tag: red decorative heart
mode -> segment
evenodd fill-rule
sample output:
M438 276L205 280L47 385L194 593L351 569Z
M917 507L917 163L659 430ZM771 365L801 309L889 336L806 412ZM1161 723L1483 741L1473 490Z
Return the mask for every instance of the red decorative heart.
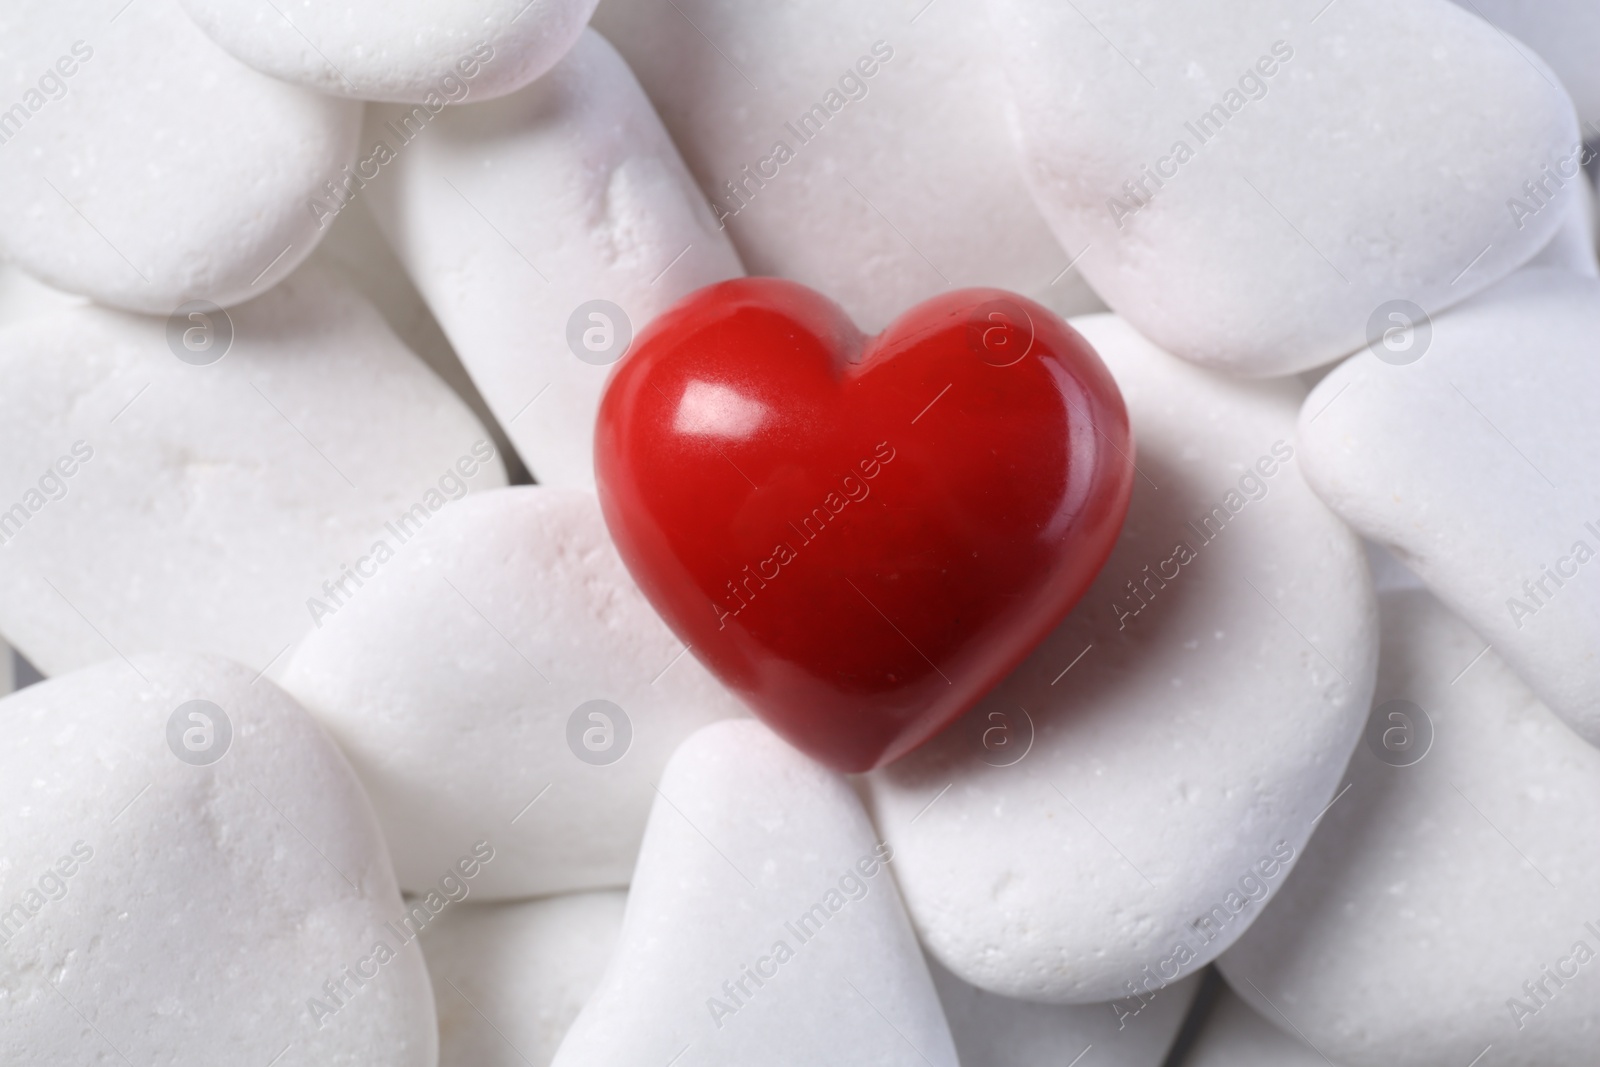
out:
M1125 407L1109 372L1086 341L1045 307L999 290L973 289L937 297L907 312L875 340L861 334L837 305L803 286L771 278L746 278L703 288L655 320L620 364L600 405L595 471L604 514L620 554L650 602L702 662L789 742L838 771L859 772L890 762L927 740L967 709L1019 662L1083 594L1113 548L1130 500L1133 450Z

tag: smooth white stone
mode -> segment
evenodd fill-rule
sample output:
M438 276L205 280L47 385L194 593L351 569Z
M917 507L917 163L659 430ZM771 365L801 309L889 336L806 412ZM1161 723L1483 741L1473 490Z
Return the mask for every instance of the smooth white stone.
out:
M1229 990L1224 989L1183 1067L1329 1067L1330 1062L1313 1049L1260 1016Z
M444 914L420 938L433 984L440 1024L440 1067L548 1067L570 1025L599 982L613 950L622 921L626 893L605 891L502 904L465 904Z
M268 75L328 94L362 100L410 102L434 107L487 100L513 92L545 73L570 49L592 14L596 0L438 0L397 4L389 0L342 0L338 3L281 4L268 0L179 0L197 25L238 60Z
M402 916L402 903L371 808L343 757L309 716L271 682L240 666L211 658L165 655L114 660L31 687L0 702L6 742L0 749L0 912L6 964L0 1001L0 1055L7 1064L242 1064L434 1067L438 1051L434 1005L421 952L383 925ZM176 731L203 731L173 743L171 720L183 704L210 701L209 726L182 713ZM223 745L223 755L206 766L180 760L175 753ZM331 996L324 985L341 981L346 993ZM390 958L373 958L380 942Z
M1564 210L1551 205L1517 218L1508 203L1579 142L1571 103L1544 65L1509 47L1498 32L1444 0L1352 0L1288 10L1276 0L1237 0L1222 17L1205 5L1176 10L1158 0L1058 4L1048 0L989 0L1017 105L1017 126L1035 199L1065 248L1089 250L1078 267L1110 306L1169 352L1252 377L1290 374L1347 354L1365 343L1369 319L1384 302L1403 297L1435 312L1480 291L1532 258L1556 233ZM1124 183L1147 182L1138 207ZM1202 131L1198 120L1214 107L1222 112Z
M17 0L0 13L0 132L5 137L0 155L0 250L45 283L114 306L163 316L189 300L204 299L226 307L265 293L304 260L322 235L309 200L352 159L361 120L361 106L290 86L244 67L210 42L171 0L97 0L88 4Z
M212 319L214 344L231 321L233 342L220 361L201 367L181 361L170 346L168 321L87 306L17 323L0 334L0 584L0 633L49 676L120 654L177 650L216 652L259 671L271 666L314 622L309 600L330 598L323 584L343 580L347 594L360 591L345 574L408 508L446 501L461 480L455 464L466 456L478 469L460 489L504 485L504 473L482 428L463 404L395 338L375 311L335 274L310 266L261 298Z
M374 799L404 889L414 892L431 882L467 842L492 830L501 853L473 887L482 899L505 899L627 884L655 793L653 786L675 748L700 726L744 711L656 617L614 552L593 493L538 486L474 494L441 515L295 650L282 683L330 728ZM612 734L579 707L595 699L620 706L629 727L614 721ZM600 766L583 761L570 740L574 716L599 753L616 759Z
M634 67L706 195L724 221L749 270L799 280L841 303L864 331L876 332L912 306L955 286L996 286L1029 295L1065 315L1105 310L1076 269L1063 273L1082 246L1061 249L1031 201L1004 121L1007 87L991 37L984 30L983 0L898 0L865 6L833 0L794 0L781 4L753 4L739 0L603 0L594 21ZM820 104L828 118L801 129L799 120ZM795 155L781 166L773 161L779 141ZM776 174L769 179L745 177L744 167ZM731 195L727 182L746 182L743 196Z
M1583 134L1591 142L1600 139L1600 64L1595 60L1600 51L1600 8L1590 0L1455 0L1466 10L1489 21L1510 35L1531 54L1535 54L1552 67L1573 99L1584 127Z
M1043 1004L996 995L969 985L930 959L929 964L962 1063L987 1067L1037 1067L1082 1057L1082 1062L1108 1067L1161 1067L1197 990L1199 978L1194 975L1166 989L1142 1007L1112 1004L1062 1005Z
M1554 711L1590 741L1600 742L1600 564L1592 560L1600 551L1600 434L1595 425L1594 398L1600 391L1594 340L1600 336L1600 282L1562 271L1527 269L1464 305L1431 319L1431 340L1419 360L1391 366L1369 351L1353 357L1328 376L1308 398L1300 418L1299 435L1308 480L1327 503L1365 536L1389 547L1433 592L1484 636ZM1570 572L1551 579L1545 567Z
M886 864L894 849L877 838L856 795L844 780L805 758L756 721L709 725L680 746L662 777L630 892L618 948L599 988L577 1019L554 1061L557 1067L675 1062L680 1067L732 1067L754 1063L956 1067L957 1058L938 998Z
M896 876L927 949L964 980L1002 994L1069 1004L1123 999L1192 972L1226 948L1260 910L1244 898L1274 890L1334 791L1366 715L1376 666L1377 636L1373 594L1361 543L1303 484L1289 444L1301 389L1291 381L1241 384L1164 354L1114 315L1073 320L1105 360L1127 401L1139 456L1131 509L1118 545L1086 597L1014 673L962 721L909 757L868 777L879 827L898 851ZM1240 509L1224 524L1211 516L1209 543L1187 526L1235 503ZM1214 907L1225 908L1208 931L1191 926ZM1138 580L1147 604L1129 590Z
M516 482L521 466L509 440L497 422L422 297L379 230L366 201L358 198L336 216L313 258L335 269L373 304L402 342L449 385L487 428Z
M1417 1067L1470 1062L1494 1045L1482 1062L1525 1067L1583 1063L1592 1058L1596 1018L1600 1018L1600 844L1600 755L1543 706L1493 650L1480 658L1483 640L1424 591L1382 597L1384 647L1375 702L1379 730L1407 730L1387 703L1402 698L1422 708L1409 725L1418 746L1430 731L1433 739L1418 763L1397 767L1379 760L1380 742L1360 745L1349 766L1350 789L1326 814L1303 860L1264 914L1220 963L1232 987L1260 1013L1298 1030L1322 1054L1347 1067ZM1536 1011L1514 1013L1511 1000L1537 1006L1522 983L1544 981L1547 994ZM1561 987L1542 976L1545 966L1570 971ZM1588 962L1562 964L1581 940Z
M738 261L640 88L617 53L598 35L587 31L570 54L548 75L518 93L483 105L445 110L407 144L396 133L404 109L373 106L363 140L366 156L380 140L398 155L365 190L380 225L521 457L540 484L593 488L593 423L609 367L581 361L568 344L569 324L584 303L601 298L622 307L636 338L654 316L697 288L743 273Z

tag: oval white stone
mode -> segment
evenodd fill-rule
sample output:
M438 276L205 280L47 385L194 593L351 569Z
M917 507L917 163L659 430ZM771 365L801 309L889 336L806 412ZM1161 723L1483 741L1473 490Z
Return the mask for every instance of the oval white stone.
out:
M555 1067L666 1063L719 1067L761 1063L957 1067L956 1055L938 998L888 869L895 850L878 838L848 783L793 750L757 721L717 723L698 732L681 746L663 773L628 900L619 946L599 988L580 1014L554 1061Z
M861 329L876 333L909 308L954 286L995 286L1026 294L1068 316L1105 309L1071 263L1083 246L1061 249L1028 196L1017 154L1005 125L1007 87L980 0L906 0L866 6L819 0L766 4L709 0L603 0L594 21L632 64L752 273L785 276L819 290L845 307Z
M418 524L468 488L504 485L505 475L482 426L338 275L311 265L263 297L223 314L200 313L175 323L87 306L16 323L0 336L0 615L0 631L48 676L124 653L187 649L220 653L259 671L267 669L326 612L361 594L348 566L370 571L376 543L398 541L385 525L407 515ZM231 330L232 342L220 360L207 366L182 362L220 350Z
M602 324L579 310L594 300L618 305L636 338L654 316L697 288L743 272L646 98L622 60L602 38L590 31L550 74L516 94L478 106L447 110L424 125L399 107L371 107L363 144L391 147L395 157L365 191L380 225L492 410L540 484L593 489L593 423L610 366L581 359L568 340L575 323L580 346L590 328L595 344L620 359L624 329L612 311Z
M1299 866L1256 924L1219 962L1232 987L1265 1017L1283 1019L1324 1055L1349 1067L1403 1067L1470 1062L1492 1044L1488 1060L1513 1067L1586 1062L1592 1056L1594 1021L1600 1014L1600 829L1592 815L1600 806L1600 755L1544 707L1493 650L1481 656L1484 641L1424 591L1382 596L1384 644L1374 711L1378 729L1433 735L1419 762L1397 767L1379 759L1383 741L1360 745L1350 764L1350 791L1329 810ZM1408 700L1422 710L1394 707L1393 700Z
M1376 661L1376 617L1362 545L1302 484L1291 444L1298 385L1233 382L1161 352L1114 316L1073 320L1106 361L1127 401L1138 452L1132 505L1120 541L1090 591L1057 629L970 715L914 754L868 778L879 827L898 850L897 874L912 917L928 950L964 980L998 993L1066 1004L1143 996L1199 968L1235 940L1303 847L1317 815L1331 799L1368 707Z
M260 295L286 276L311 252L323 234L310 202L352 160L362 108L269 78L237 63L196 29L173 0L85 5L19 0L0 12L0 164L0 250L53 287L129 310L165 315L186 301L204 299L226 307Z
M1591 742L1600 743L1600 561L1600 432L1594 416L1594 398L1600 391L1594 339L1600 335L1600 281L1563 271L1524 269L1468 303L1437 316L1405 343L1423 352L1411 363L1391 366L1371 351L1355 356L1329 374L1306 401L1298 427L1308 481L1331 507L1366 536L1388 546L1447 604L1483 635L1554 711ZM1414 358L1409 348L1389 358Z
M744 710L675 639L635 586L609 540L595 497L581 490L521 487L470 495L426 527L338 614L329 618L293 653L282 683L327 724L368 787L388 838L402 885L409 893L425 888L472 838L491 832L504 847L473 885L481 899L505 899L628 884L660 772L679 743L699 727Z
M165 655L114 660L30 687L0 702L7 743L0 747L0 910L7 974L0 1009L0 1047L8 1064L150 1063L303 1064L365 1063L387 1067L435 1067L438 1043L433 1001L421 951L388 928L404 910L376 821L351 769L323 732L286 694L250 670L212 658ZM178 757L206 758L216 745L221 757L202 765ZM191 700L213 706L182 712Z
M179 0L198 26L238 60L266 74L327 94L364 100L426 103L431 107L478 102L511 93L544 74L569 50L591 16L597 0L443 0L398 4L384 0L343 0L337 3L278 4L269 0Z
M1564 212L1536 200L1521 216L1507 206L1579 141L1572 105L1544 64L1510 47L1499 32L1444 0L1347 0L1288 11L1276 0L1230 3L1225 19L1204 6L1178 11L1161 2L990 0L1015 96L1026 171L1036 199L1064 246L1086 253L1079 267L1108 304L1164 349L1205 364L1252 376L1285 375L1324 363L1366 344L1369 319L1384 302L1402 297L1434 312L1481 290L1533 257L1555 234ZM1554 199L1571 199L1571 178Z
M338 272L373 305L404 344L430 367L469 406L491 436L514 483L526 484L529 480L509 440L493 416L426 303L377 226L367 202L359 198L341 210L313 257Z

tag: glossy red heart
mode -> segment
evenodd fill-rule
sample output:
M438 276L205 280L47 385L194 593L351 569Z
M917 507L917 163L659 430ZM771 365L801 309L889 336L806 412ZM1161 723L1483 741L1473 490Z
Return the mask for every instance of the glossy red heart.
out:
M1125 407L1110 374L1087 342L1050 311L1019 296L988 289L957 291L914 307L874 340L861 334L837 305L801 285L769 278L745 278L702 289L656 319L620 364L601 402L596 436L596 474L603 512L620 554L646 596L692 653L790 743L837 770L856 773L890 762L927 740L977 701L1054 627L1085 590L1110 553L1129 505L1133 450Z

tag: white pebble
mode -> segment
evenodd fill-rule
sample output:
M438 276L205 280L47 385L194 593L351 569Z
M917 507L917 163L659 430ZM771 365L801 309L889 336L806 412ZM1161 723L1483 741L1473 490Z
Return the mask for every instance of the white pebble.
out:
M919 751L868 778L879 826L898 851L897 877L928 951L967 982L1002 994L1067 1004L1116 1000L1130 1011L1165 983L1193 973L1238 938L1303 849L1315 818L1331 798L1366 715L1376 664L1376 616L1362 545L1303 485L1291 442L1301 389L1291 382L1239 383L1164 354L1112 315L1073 320L1105 361L1127 400L1138 453L1132 505L1116 549L1084 599L1026 661L969 715Z
M939 1001L895 888L892 845L878 839L850 785L789 747L756 721L707 726L680 747L662 777L631 889L618 949L598 990L580 1014L555 1060L556 1067L667 1063L720 1067L772 1062L957 1067L956 1055Z
M434 110L448 105L483 101L511 93L546 73L575 44L598 0L447 0L399 5L383 0L344 0L335 4L302 3L292 6L254 0L178 0L198 26L238 60L270 76L334 96L423 104Z
M1592 403L1600 388L1594 345L1600 333L1600 281L1560 271L1525 269L1470 302L1433 318L1429 325L1352 358L1327 376L1306 401L1298 429L1308 481L1331 507L1368 538L1386 545L1444 601L1482 634L1548 705L1586 738L1600 744L1600 485L1600 436Z
M604 0L595 24L627 56L752 272L802 281L840 303L862 329L875 333L908 308L953 286L996 286L1029 295L1067 315L1105 309L1076 269L1066 271L1081 246L1062 250L1028 196L1016 150L1006 129L1004 74L990 35L984 32L983 0L857 5L828 0L794 0L781 4L728 3L723 0Z
M0 751L0 938L7 963L0 1008L5 1060L17 1064L269 1064L373 1064L385 1067L435 1067L437 1035L432 994L370 806L342 756L308 715L272 683L239 666L211 658L165 655L112 661L28 688L0 702L7 741Z
M622 58L598 35L587 31L572 52L545 77L517 93L485 105L446 110L415 134L401 107L371 107L363 145L391 145L397 156L365 190L381 226L495 415L540 484L593 488L592 449L594 418L610 366L656 314L706 284L742 274L738 260Z
M19 0L0 13L0 195L0 250L47 284L114 306L164 316L186 301L204 299L225 307L260 295L289 274L314 248L321 234L311 200L354 154L362 108L277 81L240 65L201 34L172 0L85 5Z
M337 271L374 305L396 335L462 398L488 430L509 467L517 462L509 441L488 408L427 305L381 233L366 201L358 200L339 213L313 257Z
M441 515L294 651L283 684L328 725L373 796L404 888L415 892L471 838L492 830L507 847L474 889L485 900L627 885L662 768L680 742L705 723L744 712L660 621L631 580L609 539L593 493L540 486L474 494Z
M615 890L503 904L462 904L425 929L421 941L437 1001L440 1030L439 1067L548 1067L570 1025L597 985L611 956L621 924L626 895Z
M1507 1067L1585 1063L1593 1059L1594 1021L1600 1014L1600 835L1600 755L1542 705L1493 650L1481 657L1483 640L1425 592L1409 591L1382 597L1384 645L1372 721L1349 766L1349 791L1329 809L1300 864L1255 925L1219 963L1231 985L1256 1011L1296 1031L1335 1063L1396 1067L1470 1063L1476 1057Z
M1100 295L1144 334L1176 355L1250 376L1284 375L1322 364L1364 345L1369 321L1384 302L1402 297L1434 312L1483 289L1530 259L1557 232L1577 174L1578 130L1570 102L1546 69L1508 45L1497 31L1444 0L1351 0L1288 13L1277 0L1238 0L1222 19L1209 7L1175 11L1157 0L1057 4L1050 0L989 0L1015 94L1027 171L1036 199L1065 248L1086 253L1079 267ZM1526 184L1546 180L1546 166L1568 171L1562 187L1531 194Z
M310 266L260 299L229 311L167 321L87 306L16 323L0 337L0 619L0 631L48 676L121 654L170 650L215 651L259 671L271 667L328 607L361 592L350 568L372 571L377 541L397 541L385 523L423 521L469 488L504 485L504 472L483 428L460 401L397 340L375 311L335 274Z

